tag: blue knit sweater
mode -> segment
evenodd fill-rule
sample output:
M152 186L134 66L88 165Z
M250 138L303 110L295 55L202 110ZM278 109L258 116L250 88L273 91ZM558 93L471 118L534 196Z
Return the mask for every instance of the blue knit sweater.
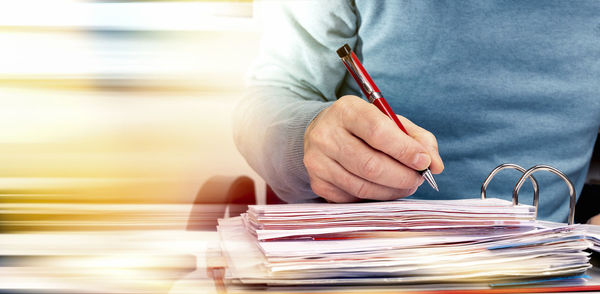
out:
M307 174L302 162L304 130L313 117L338 97L348 94L360 95L359 90L334 51L346 42L353 48L396 113L403 115L436 135L446 170L436 178L440 188L439 194L424 184L412 197L427 199L452 199L478 197L481 184L489 172L500 163L516 163L526 168L543 162L563 170L581 192L600 123L600 1L421 1L377 0L361 1L338 0L334 1L274 1L277 10L270 10L260 55L250 74L248 92L235 113L235 142L249 163L273 188L280 197L289 202L313 201L318 198L310 189ZM565 222L568 212L568 191L565 184L552 173L535 173L540 183L540 210L538 218ZM488 196L509 199L520 173L515 171L502 171L488 187ZM520 202L532 203L531 187L527 184L520 194Z

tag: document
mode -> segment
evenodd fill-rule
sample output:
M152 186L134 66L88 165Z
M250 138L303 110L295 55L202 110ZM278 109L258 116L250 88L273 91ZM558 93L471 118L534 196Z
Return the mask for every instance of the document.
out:
M591 238L583 226L537 222L535 208L528 205L516 205L501 199L431 200L402 199L394 201L345 204L294 204L249 206L248 212L239 217L220 220L218 228L223 252L228 263L230 280L245 284L290 285L333 285L441 283L479 283L501 285L511 284L560 283L585 283L585 276L581 276L590 266L588 249L599 245L600 233Z

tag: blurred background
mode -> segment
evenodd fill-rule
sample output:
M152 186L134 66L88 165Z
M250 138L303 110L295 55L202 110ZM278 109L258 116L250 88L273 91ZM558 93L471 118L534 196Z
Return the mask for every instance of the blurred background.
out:
M44 204L45 208L66 204L117 203L191 203L200 186L209 176L217 174L254 174L234 147L231 130L232 108L241 95L245 73L257 52L260 29L253 17L253 1L101 1L0 1L0 128L0 189L4 203L18 204ZM10 230L40 229L34 222L9 223ZM41 225L48 229L55 224L45 219Z
M192 1L120 1L20 0L0 2L0 216L2 232L0 236L0 292L14 293L34 291L119 293L144 292L166 293L180 274L196 267L198 262L192 252L207 246L203 235L185 235L184 231L192 205L202 183L214 175L249 175L257 184L258 195L264 195L264 183L249 167L234 146L231 128L232 110L242 93L245 73L258 51L260 28L253 0Z
M206 203L219 202L211 193L198 193L201 187L210 177L246 175L254 181L259 204L265 202L265 184L238 153L233 143L231 125L233 107L242 96L245 74L257 54L261 30L258 2L250 0L190 1L152 1L14 0L0 3L0 293L212 293L216 289L209 274L201 269L213 262L218 267L220 259L211 257L218 236L212 230L188 231L186 226L192 209L200 210L199 224L206 220L214 231L214 218L223 215L223 210ZM600 163L597 158L587 182L600 184Z

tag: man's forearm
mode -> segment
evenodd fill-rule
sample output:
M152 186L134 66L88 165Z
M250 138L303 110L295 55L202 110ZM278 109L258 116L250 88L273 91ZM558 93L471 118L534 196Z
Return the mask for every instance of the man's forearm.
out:
M319 112L331 104L323 101L307 100L300 98L297 93L284 88L274 87L255 87L249 89L241 102L236 109L234 120L234 137L236 145L251 167L257 171L273 189L280 198L287 202L304 202L319 198L311 190L306 170L303 163L303 138L306 127Z

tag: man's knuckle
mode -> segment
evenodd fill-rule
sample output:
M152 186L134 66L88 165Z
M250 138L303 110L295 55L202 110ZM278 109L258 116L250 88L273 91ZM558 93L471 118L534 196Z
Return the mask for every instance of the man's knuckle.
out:
M410 148L409 144L404 140L399 140L398 144L394 144L394 148L392 150L390 155L394 158L399 160L406 159L409 155L411 151Z
M345 102L345 103L340 105L340 106L337 110L339 114L339 116L342 121L342 122L346 122L355 115L355 110L353 105L352 102Z
M303 162L307 170L310 171L314 169L314 165L316 161L315 161L313 157L310 153L307 153L304 155Z
M349 144L339 144L338 147L337 152L340 157L346 159L353 159L356 155L356 150Z
M357 97L352 95L345 95L341 97L336 101L342 104L351 104L355 102L356 102Z
M317 156L314 156L310 154L306 154L308 155L305 155L303 161L306 169L309 174L318 175L322 174L325 168L324 165L321 160L319 160Z
M409 196L414 194L417 191L418 187L414 187L410 189L409 189L406 194L405 196Z
M434 134L428 131L425 131L425 135L429 138L434 141L436 141L436 138Z
M369 125L369 133L372 137L376 138L383 134L383 121L380 119L372 119L372 120Z
M370 192L369 186L367 182L365 181L359 181L361 182L357 183L355 193L354 193L356 197L361 198L366 198L369 196Z
M414 187L418 187L420 181L418 176L416 172L411 172L406 173L405 175L398 178L398 186L403 189L410 189Z
M343 99L343 97L334 102L330 107L329 106L330 112L334 113L338 112L342 109L344 108L344 104L346 103Z
M349 98L349 95L345 95L343 96L338 99L337 100L334 104L334 105L338 104L337 105L343 104L347 102L348 102Z
M407 197L410 196L415 193L418 187L411 187L413 188L403 189L397 192L398 197L397 198L403 197Z
M424 178L420 175L420 173L415 172L411 172L410 176L408 178L408 183L407 185L409 189L417 188L424 182Z
M329 190L324 182L317 180L313 181L312 180L310 185L313 192L318 195L322 197L327 197L328 195L328 190Z
M361 170L365 177L369 179L375 179L381 176L382 170L382 169L381 165L376 155L370 155L362 162L361 166Z
M348 108L349 108L349 104L353 103L352 102L349 96L344 96L340 98L332 105L332 108L336 111L342 111Z
M348 100L349 96L350 95L346 95L339 97L334 103L333 105L344 103Z
M433 133L426 131L424 135L427 140L427 141L431 143L433 147L438 148L437 139Z
M398 178L397 187L400 188L405 189L410 187L409 182L408 184L407 176L401 176L399 177Z
M326 129L322 127L315 127L311 132L309 135L309 142L318 146L322 145L328 141L328 137Z

